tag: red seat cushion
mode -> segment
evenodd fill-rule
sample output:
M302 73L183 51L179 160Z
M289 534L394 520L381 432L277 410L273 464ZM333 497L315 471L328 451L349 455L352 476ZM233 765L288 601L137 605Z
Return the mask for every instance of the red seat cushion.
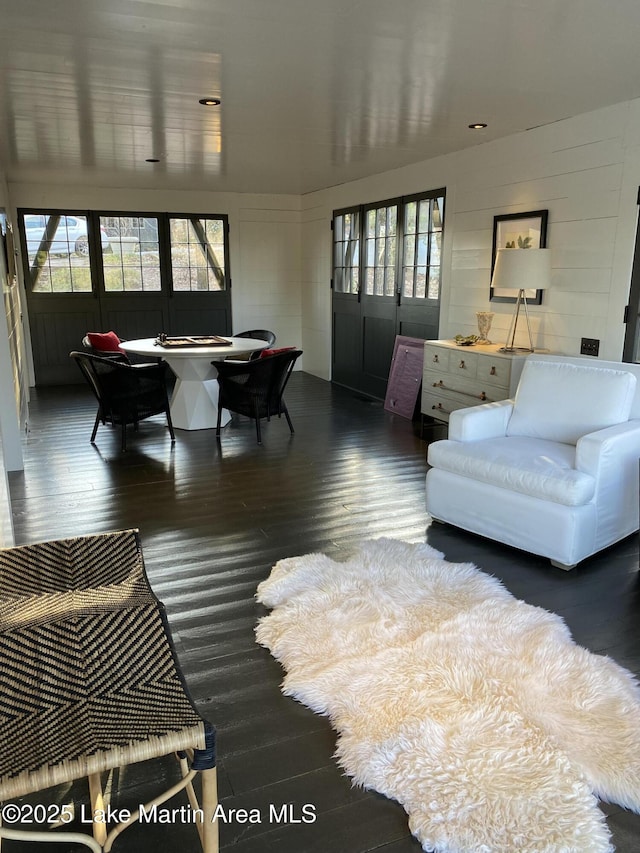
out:
M294 346L290 346L286 347L271 349L263 349L260 353L260 357L266 357L270 356L284 352L292 351L298 348Z
M107 352L124 352L120 346L121 341L114 331L110 331L105 333L89 332L87 333L87 337L90 344L94 349Z

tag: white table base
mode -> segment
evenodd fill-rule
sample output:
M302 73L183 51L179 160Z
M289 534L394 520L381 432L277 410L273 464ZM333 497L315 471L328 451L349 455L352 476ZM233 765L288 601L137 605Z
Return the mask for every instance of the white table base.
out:
M217 370L206 360L175 358L163 355L176 375L176 382L170 404L172 422L175 428L189 430L209 429L217 427L218 395ZM224 426L229 423L231 416L227 409L223 409L221 423Z

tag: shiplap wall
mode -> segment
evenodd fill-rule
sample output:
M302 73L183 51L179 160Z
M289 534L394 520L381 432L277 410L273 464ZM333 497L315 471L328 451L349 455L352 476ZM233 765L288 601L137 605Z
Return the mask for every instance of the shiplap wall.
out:
M600 358L620 360L624 336L623 313L628 297L637 215L636 197L640 183L640 100L634 100L377 176L302 197L304 286L310 291L303 298L303 329L310 334L311 346L306 349L306 369L328 378L330 367L330 296L327 289L331 273L329 225L332 210L445 186L447 190L440 337L477 332L475 311L495 311L491 337L498 342L506 338L514 306L488 301L494 215L542 209L549 209L548 245L552 253L552 288L544 296L543 305L530 307L535 346L562 353L578 354L581 336L601 339ZM517 342L526 343L524 334Z

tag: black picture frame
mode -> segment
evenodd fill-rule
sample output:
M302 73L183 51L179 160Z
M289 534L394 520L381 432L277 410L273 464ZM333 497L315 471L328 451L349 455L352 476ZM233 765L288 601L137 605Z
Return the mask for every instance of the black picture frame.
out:
M547 248L548 210L537 210L527 212L498 215L494 216L491 273L492 279L496 258L497 248ZM505 289L495 289L490 285L490 302L515 303L517 299L517 290L513 291L513 295ZM542 304L543 289L525 291L528 304ZM527 243L529 245L517 245Z

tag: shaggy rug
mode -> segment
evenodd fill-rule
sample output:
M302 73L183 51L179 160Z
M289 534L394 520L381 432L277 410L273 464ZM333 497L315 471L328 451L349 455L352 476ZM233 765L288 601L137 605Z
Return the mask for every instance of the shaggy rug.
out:
M287 670L282 690L329 719L338 733L336 759L357 784L397 800L408 812L410 829L428 852L447 853L594 853L614 850L597 797L640 812L640 689L630 673L606 657L595 655L576 645L561 617L515 599L500 582L469 564L451 564L429 546L384 539L368 542L346 562L336 562L322 553L281 560L258 589L258 600L273 611L259 622L255 636Z

